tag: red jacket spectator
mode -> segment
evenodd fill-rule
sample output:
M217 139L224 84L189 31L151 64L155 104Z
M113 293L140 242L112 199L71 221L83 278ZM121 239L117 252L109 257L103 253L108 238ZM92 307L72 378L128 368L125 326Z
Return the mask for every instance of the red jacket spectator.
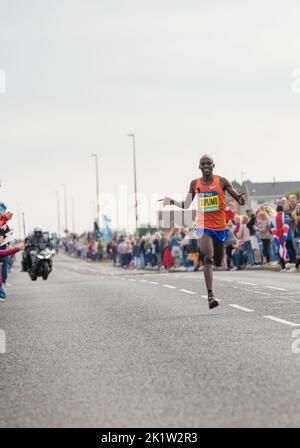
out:
M225 211L226 220L227 224L229 221L234 222L235 214L230 208L227 208Z
M19 248L12 248L14 249L0 250L0 257L4 257L16 254L17 253L22 249ZM0 269L0 287L2 287L2 269Z

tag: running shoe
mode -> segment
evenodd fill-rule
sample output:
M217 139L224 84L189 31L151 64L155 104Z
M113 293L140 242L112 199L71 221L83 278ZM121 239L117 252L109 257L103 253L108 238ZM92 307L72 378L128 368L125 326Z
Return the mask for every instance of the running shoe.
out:
M211 294L208 298L208 299L209 308L210 310L219 306L219 302L214 295L215 294Z

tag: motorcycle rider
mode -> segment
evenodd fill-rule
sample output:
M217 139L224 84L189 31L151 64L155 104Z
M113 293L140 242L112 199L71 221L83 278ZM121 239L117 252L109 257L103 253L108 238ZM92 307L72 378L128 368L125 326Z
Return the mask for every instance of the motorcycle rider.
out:
M34 260L37 254L38 253L46 248L53 249L52 245L49 239L44 237L43 229L41 226L37 226L34 230L33 234L28 236L25 241L26 247L24 254L23 265L23 271L28 271L28 269L32 269Z

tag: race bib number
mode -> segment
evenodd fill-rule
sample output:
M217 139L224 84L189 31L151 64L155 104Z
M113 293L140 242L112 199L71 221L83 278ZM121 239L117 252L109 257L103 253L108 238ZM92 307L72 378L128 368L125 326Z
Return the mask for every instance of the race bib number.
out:
M211 192L203 192L199 194L199 197L200 211L204 213L211 212L220 211L219 196L217 191L213 191Z

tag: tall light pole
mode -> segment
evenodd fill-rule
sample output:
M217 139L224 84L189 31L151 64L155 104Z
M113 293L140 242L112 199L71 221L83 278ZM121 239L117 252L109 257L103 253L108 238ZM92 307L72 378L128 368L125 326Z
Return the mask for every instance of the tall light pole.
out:
M25 217L25 213L22 213L23 223L24 241L26 237L26 228Z
M61 234L61 224L60 207L60 200L59 191L56 191L57 201L57 217L58 231L58 235L60 238Z
M65 213L65 226L66 236L68 232L68 212L67 195L67 188L66 184L63 184L64 192L64 197Z
M132 138L133 146L133 155L134 175L134 183L135 203L135 215L136 231L138 228L138 207L137 188L137 176L136 157L136 141L135 134L127 134L129 135L127 136Z
M74 197L72 197L72 233L75 234L75 204Z
M20 205L19 203L17 207L18 219L18 237L21 241L22 236L21 235L21 218Z
M97 209L97 214L96 221L99 227L100 223L100 212L99 193L99 171L98 158L98 154L93 154L91 155L94 159L95 157L96 178L96 191Z

